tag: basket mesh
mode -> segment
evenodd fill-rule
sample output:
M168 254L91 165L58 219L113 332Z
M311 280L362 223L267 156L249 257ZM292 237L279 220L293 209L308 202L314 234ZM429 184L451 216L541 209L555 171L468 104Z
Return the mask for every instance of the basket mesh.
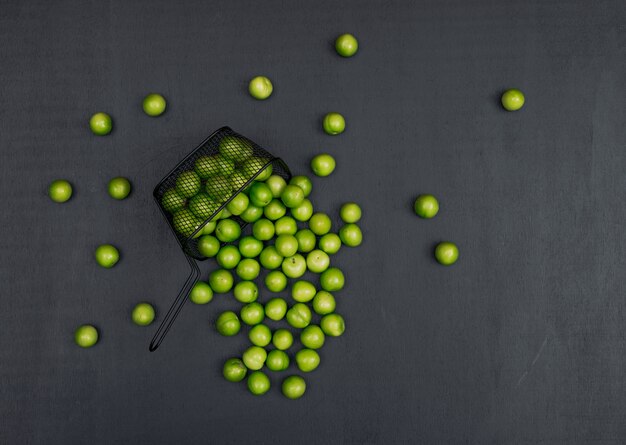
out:
M207 223L217 220L226 211L225 207L235 195L242 191L259 175L271 169L273 174L279 175L288 181L291 176L288 168L282 160L273 156L257 144L227 127L223 127L211 135L177 165L157 186L154 191L154 196L183 249L189 255L199 260L206 259L197 250L197 239L202 233L203 228ZM230 217L243 226L247 223L235 215Z

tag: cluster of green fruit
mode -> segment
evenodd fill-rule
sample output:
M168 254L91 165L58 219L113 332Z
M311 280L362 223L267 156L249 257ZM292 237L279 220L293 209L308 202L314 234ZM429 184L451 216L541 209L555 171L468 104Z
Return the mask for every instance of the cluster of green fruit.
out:
M73 196L73 186L67 179L59 179L52 182L48 188L48 194L51 200L58 203L65 203ZM97 247L95 254L96 261L101 267L109 269L113 267L118 263L120 256L118 249L110 244L104 244ZM92 347L98 342L99 334L97 328L89 324L83 324L74 331L74 339L76 344L84 348ZM152 323L156 315L154 307L149 303L141 302L134 307L131 313L131 319L137 326L147 326ZM89 126L94 135L103 136L110 134L113 127L112 119L107 113L97 112L89 119ZM108 182L108 192L111 197L117 200L125 200L131 192L131 182L125 177L115 177ZM143 111L149 116L155 117L160 115L165 111L166 105L165 99L160 94L149 94L144 99L142 105Z
M197 304L207 304L217 294L233 293L235 299L242 304L239 311L226 311L217 318L215 325L218 332L225 336L233 336L239 333L243 324L250 326L248 336L252 344L240 357L230 359L224 364L223 373L228 381L240 381L247 377L248 388L254 394L264 394L270 389L270 378L260 370L264 367L275 372L287 370L290 361L287 351L293 346L294 336L291 330L283 328L272 330L267 323L285 320L291 328L300 330L300 341L303 347L293 356L300 372L312 372L321 361L317 351L324 343L326 336L340 336L345 330L344 319L335 312L336 303L333 294L343 288L345 279L341 270L330 265L330 256L338 252L342 245L356 247L362 243L362 233L357 223L361 217L361 209L356 203L346 203L341 207L340 216L344 223L337 233L331 233L332 220L326 213L315 212L309 197L312 190L312 182L307 176L295 176L288 182L266 168L249 187L233 197L226 207L228 214L236 215L252 225L251 234L242 236L240 224L228 217L206 223L202 229L197 244L198 251L206 257L215 258L220 268L210 273L208 282L198 282L191 291L190 300ZM287 398L298 398L304 394L307 385L301 376L292 375L283 380L282 391ZM278 295L261 304L261 288L255 281L261 274L262 268L266 269L262 283L268 292L278 294L287 290L290 279L296 280L290 286L292 305ZM310 281L302 279L307 271L319 274L319 289ZM314 312L320 316L319 324L312 324ZM272 344L274 349L265 351Z

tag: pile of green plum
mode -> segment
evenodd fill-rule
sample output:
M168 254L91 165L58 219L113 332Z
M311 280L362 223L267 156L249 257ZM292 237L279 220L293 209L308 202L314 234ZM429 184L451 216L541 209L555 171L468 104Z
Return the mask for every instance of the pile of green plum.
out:
M250 392L256 395L265 394L270 388L270 379L263 367L272 372L286 371L293 361L302 374L315 370L320 364L319 349L324 345L326 337L337 337L343 334L346 325L343 317L335 312L336 302L334 294L344 288L345 276L339 268L331 266L331 258L342 246L355 247L362 243L363 235L357 223L361 217L361 208L355 203L345 203L339 212L343 225L333 234L331 216L315 211L310 198L312 183L307 176L294 176L288 182L282 177L273 173L269 164L249 186L234 196L221 213L203 226L197 241L197 249L204 257L216 259L219 268L210 273L207 282L199 281L190 292L190 300L197 304L208 304L215 294L231 293L239 304L237 309L224 312L217 317L214 328L223 336L236 336L245 325L251 345L239 356L227 360L223 367L223 375L228 381L238 382L246 379ZM290 375L283 380L282 391L287 398L294 399L301 397L306 389L305 379L298 375ZM251 225L250 234L244 234L235 216ZM295 352L295 337L300 339L301 348ZM318 285L309 279L311 274L318 275ZM180 207L174 217L186 207ZM250 160L239 160L243 165ZM207 199L216 199L208 194Z

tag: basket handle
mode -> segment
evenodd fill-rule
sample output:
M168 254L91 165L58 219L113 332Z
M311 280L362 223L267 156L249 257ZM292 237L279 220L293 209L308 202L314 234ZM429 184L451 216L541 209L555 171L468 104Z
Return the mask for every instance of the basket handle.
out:
M200 272L196 262L191 258L185 255L191 267L191 271L184 285L170 307L150 343L149 349L152 353L159 347L179 314L183 306L188 299L187 297L192 288L198 280Z

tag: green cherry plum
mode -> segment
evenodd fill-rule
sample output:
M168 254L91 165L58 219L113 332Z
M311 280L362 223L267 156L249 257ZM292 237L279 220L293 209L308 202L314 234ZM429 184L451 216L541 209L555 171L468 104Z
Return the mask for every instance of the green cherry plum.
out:
M250 392L254 395L262 395L268 392L271 385L269 377L261 371L253 371L249 376L247 381L247 385Z
M332 267L324 271L320 276L320 284L323 290L330 292L339 291L344 287L345 282L345 278L343 272L337 268Z
M288 350L292 346L293 342L293 334L287 329L282 328L276 330L273 335L272 340L272 344L279 350Z
M323 251L319 249L315 249L308 254L306 259L307 269L315 273L321 273L329 267L330 263L330 259L328 255Z
M436 216L439 210L439 204L437 199L433 195L429 194L424 194L418 196L415 201L414 206L414 210L417 215L422 218L426 219L430 219Z
M68 181L64 180L54 180L50 185L48 189L48 194L51 199L55 202L59 203L63 203L67 201L71 198L73 190L71 185Z
M215 293L222 294L229 292L232 289L234 281L232 273L230 271L223 269L219 269L210 273L209 278L209 284L212 289Z
M184 207L186 204L186 199L178 194L178 192L173 188L164 192L161 201L163 208L168 212L173 214Z
M293 400L298 399L303 396L306 390L306 383L304 379L300 376L296 375L292 375L283 380L281 388L282 392L285 397Z
M286 313L287 309L287 304L284 299L276 297L269 300L265 305L265 315L270 319L276 321L283 319Z
M264 364L267 357L266 351L262 348L258 346L251 346L242 354L243 361L247 368L253 370L258 370L262 368Z
M284 257L290 257L296 254L298 247L298 241L295 236L291 235L279 235L275 241L275 247L278 253Z
M264 76L257 76L250 80L248 88L250 95L254 98L258 100L264 100L270 97L273 91L273 87L272 83L268 77Z
M326 114L323 120L323 128L326 133L330 135L337 135L343 133L345 129L346 125L344 117L340 114L336 112L332 112L327 114Z
M346 223L356 223L361 219L362 213L361 209L359 205L353 202L349 202L342 205L340 209L340 216L342 220Z
M309 220L309 229L315 234L319 236L325 235L331 230L332 226L331 220L327 214L323 213L315 213Z
M272 221L276 221L282 217L286 214L286 208L284 204L280 200L276 199L272 199L268 205L264 209L264 216L268 219Z
M316 294L313 300L313 308L316 313L320 315L325 315L333 313L336 307L336 303L334 298L332 294L323 290L319 290Z
M306 176L302 175L298 175L291 178L289 182L290 185L294 185L300 187L304 193L305 198L309 196L312 190L312 183L310 179Z
M95 257L97 262L101 267L106 268L111 268L115 266L119 260L120 257L119 252L115 247L109 244L105 244L98 247L95 252Z
M131 314L131 318L134 323L139 326L147 326L151 324L155 318L155 311L152 305L144 302L136 305L133 309Z
M307 229L301 229L294 235L298 241L298 251L302 253L308 253L315 249L316 244L317 240L315 234L311 230Z
M269 352L266 361L265 365L269 370L277 372L285 370L289 367L289 359L288 355L284 352L277 349Z
M292 287L292 297L294 301L304 303L311 301L314 298L317 291L314 284L305 280L301 280L294 283Z
M255 238L251 236L246 236L241 238L238 245L241 255L246 258L255 258L260 254L263 249L263 243Z
M213 298L213 291L207 282L199 281L194 285L189 295L190 300L194 303L200 305L209 303Z
M346 225L342 226L339 232L339 236L343 244L349 247L355 247L359 246L362 242L363 237L359 225L351 223Z
M302 329L309 325L311 321L312 316L311 311L307 305L303 303L297 303L288 310L286 315L286 319L289 325L293 327L298 329Z
M324 153L315 156L311 161L311 168L314 174L320 177L325 177L330 175L334 171L336 166L336 162L334 158L329 154Z
M231 219L224 219L219 222L215 230L215 235L220 241L225 242L232 242L236 240L240 237L241 233L241 226L235 221Z
M253 223L262 218L263 214L263 208L259 207L249 204L245 211L240 215L239 215L242 220L248 223Z
M303 329L300 336L300 340L303 346L309 349L320 349L324 345L325 341L325 334L319 326L315 325L309 325Z
M271 331L269 327L263 324L256 324L249 332L248 337L252 344L260 347L264 347L268 345L271 341L272 335Z
M78 327L75 332L74 337L75 343L79 346L83 348L89 348L93 346L97 343L99 336L97 329L91 325L86 324Z
M257 285L252 281L241 281L236 284L233 291L235 299L243 303L250 303L254 301L258 298L259 293Z
M269 270L273 270L279 268L282 263L284 258L279 254L274 246L266 246L261 253L259 257L259 261L263 267Z
M503 107L508 111L516 111L522 108L525 102L525 98L523 93L517 89L509 89L502 94L501 101Z
M247 369L244 364L242 360L238 358L232 358L227 360L224 364L223 369L223 375L226 380L232 382L238 382L242 381L245 377L247 373Z
M285 179L280 176L276 175L271 175L265 182L271 191L274 198L278 198L281 196L282 192L287 185Z
M218 317L215 323L216 329L221 335L226 336L233 336L237 334L240 330L241 326L239 319L235 313L231 311L225 311Z
M286 288L287 284L287 278L284 273L276 270L273 270L266 275L265 280L265 285L268 290L275 293L282 292Z
M297 223L295 219L290 216L283 216L274 222L275 230L275 236L286 235L295 235L298 229Z
M341 56L346 58L351 57L357 52L358 48L358 41L352 34L346 33L337 37L335 41L335 48L337 53Z
M193 171L183 171L178 177L176 181L176 190L181 197L188 198L192 197L200 191L201 183L200 177Z
M111 197L118 200L122 200L126 198L130 194L131 190L131 185L130 181L126 178L122 177L117 177L110 180L108 184L108 192Z
M334 313L323 316L320 322L320 326L325 335L336 337L340 336L344 333L345 329L345 323L343 318L341 315Z
M166 106L166 102L165 98L161 95L156 93L152 93L147 95L144 99L142 105L144 111L148 116L155 117L159 116L165 112Z
M265 316L263 307L260 303L256 302L252 302L243 306L240 311L240 315L241 321L250 326L256 325L260 323L264 320Z
M296 254L290 257L287 257L283 260L281 269L286 276L290 278L298 278L304 275L306 271L306 261L303 256L299 254Z
M226 208L234 215L238 216L242 214L247 208L249 204L249 200L248 196L243 193L239 193L234 196L230 202L228 203Z
M243 280L253 280L257 278L260 272L260 266L258 261L254 259L250 258L245 258L239 262L236 268L236 272L237 276Z
M312 204L310 200L305 198L299 206L290 209L291 214L295 220L302 222L305 222L309 220L313 214L313 208Z
M219 252L220 248L220 241L215 237L211 235L204 235L199 238L197 245L197 250L204 256L208 258L212 258Z
M108 135L112 130L112 120L110 116L106 113L102 112L98 112L93 115L90 119L89 123L91 131L94 135L103 136Z
M453 264L457 261L459 256L459 252L458 248L454 243L450 242L441 242L436 246L435 251L435 257L440 264L448 266Z
M320 357L316 350L309 349L302 349L295 354L295 358L297 366L303 372L311 372L319 366L320 362Z
M237 267L241 259L241 255L238 249L233 245L224 245L219 251L216 257L217 262L222 268L226 269L231 270Z
M273 238L275 233L275 228L273 222L267 219L263 218L256 221L253 225L252 232L255 239L262 241L267 241Z
M321 250L330 255L337 253L340 249L342 244L340 237L336 234L332 233L328 233L320 238L319 242L319 246Z
M299 186L295 185L289 184L284 189L281 195L281 200L284 205L289 208L293 208L297 207L302 204L305 198L305 194L303 190Z

